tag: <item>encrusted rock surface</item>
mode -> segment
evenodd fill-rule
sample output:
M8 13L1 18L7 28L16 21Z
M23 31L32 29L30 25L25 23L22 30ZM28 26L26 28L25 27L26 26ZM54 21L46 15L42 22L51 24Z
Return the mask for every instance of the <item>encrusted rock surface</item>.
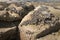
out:
M6 3L6 5L3 1L1 4L0 2L0 40L20 40L20 39L19 35L20 37L19 32L18 25L24 16L28 14L28 12L34 9L34 6L31 4L28 6L24 4L19 5L20 3L18 5L15 3ZM23 5L23 6L22 7L22 5ZM31 7L31 8L30 9L30 7ZM28 10L27 11L27 9L28 9Z
M28 12L34 9L34 6L32 4L27 4L25 3L25 4L22 4L17 6L18 3L16 4L16 3L7 3L4 5L4 3L2 3L0 4L0 12L1 14L0 14L0 20L3 20L3 21L16 21L16 20L21 20L25 15L28 14ZM5 5L8 5L5 7ZM28 7L27 5L29 5ZM22 5L24 5L22 6ZM26 4L26 5L25 4ZM25 6L24 6L25 5Z
M19 30L20 30L21 40L42 40L38 38L41 38L47 35L52 33L60 29L60 22L59 22L59 18L57 17L53 14L50 11L47 6L43 5L43 6L39 6L35 8L34 10L28 13L22 20L21 23L19 24ZM27 18L27 19L26 19ZM42 39L43 40L43 39ZM44 40L45 40L45 39ZM51 40L51 39L50 39ZM53 40L54 40L54 39Z
M28 2L24 3L23 2L21 3L10 3L0 2L0 40L20 40L21 37L21 40L60 40L60 10L59 6L53 7L55 6L48 6L44 4L45 5L40 5L38 2L37 4ZM37 7L34 7L35 6Z

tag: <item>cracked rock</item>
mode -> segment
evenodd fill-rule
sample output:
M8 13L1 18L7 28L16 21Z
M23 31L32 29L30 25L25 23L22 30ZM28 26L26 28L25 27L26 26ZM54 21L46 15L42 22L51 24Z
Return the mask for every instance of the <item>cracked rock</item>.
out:
M46 35L56 31L60 29L60 27L59 24L60 26L59 19L59 18L54 15L50 12L46 10L46 9L41 11L41 9L47 8L45 7L41 8L43 7L39 6L37 7L32 11L30 12L24 17L19 25L20 34L21 36L21 40L36 40L42 37L46 36ZM27 19L26 20L26 18L27 18ZM22 35L23 35L23 36L22 37Z

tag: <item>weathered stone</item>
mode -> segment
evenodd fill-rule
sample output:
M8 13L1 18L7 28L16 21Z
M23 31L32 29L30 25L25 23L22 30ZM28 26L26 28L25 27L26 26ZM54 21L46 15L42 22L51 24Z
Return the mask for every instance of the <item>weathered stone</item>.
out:
M34 7L32 3L28 2L26 2L25 6L26 4L26 10L30 11L34 9Z
M4 2L0 2L0 12L2 9L3 11L5 7L6 8L9 4L8 4Z
M12 12L12 13L9 11L0 11L0 20L6 21L10 21L19 20L20 18L19 14Z
M11 21L22 20L23 17L28 14L28 12L34 9L34 6L27 6L26 4L26 6L24 9L21 4L21 6L19 6L15 5L17 4L11 3L9 5L2 10L0 12L1 13L0 16L0 20L7 21ZM1 6L4 7L4 6L5 5ZM25 9L26 7L27 7L27 9ZM30 10L27 10L28 9Z
M17 28L15 24L11 22L2 22L0 21L1 22L0 25L0 40L13 40L14 39L15 40L17 35L17 33L16 28Z
M60 10L60 6L54 6L54 8Z
M46 9L41 11L41 9L45 9L39 6L35 9L33 10L35 11L32 11L25 16L19 25L20 32L21 38L21 40L35 40L42 37L55 31L59 29L60 29L60 26L58 25L60 25L58 17L57 17L51 13L46 10ZM27 19L26 20L26 18L27 18ZM23 35L23 36L22 37L22 35Z
M55 32L51 34L45 36L38 39L36 40L60 40L60 32L58 31L56 32Z

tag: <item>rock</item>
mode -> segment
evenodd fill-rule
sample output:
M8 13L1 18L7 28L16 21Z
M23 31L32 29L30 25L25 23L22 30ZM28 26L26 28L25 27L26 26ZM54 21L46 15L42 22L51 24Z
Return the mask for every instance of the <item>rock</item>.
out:
M0 11L1 15L0 13L0 20L7 21L11 21L22 20L23 17L28 14L28 12L34 9L34 6L29 6L31 5L27 6L27 4L26 6L24 9L22 6L23 5L17 6L15 2L15 5L14 3L10 3L7 7L3 8L4 9ZM1 6L4 7L4 6L5 5ZM27 7L27 9L25 9L26 7ZM7 2L7 4L8 4L8 3ZM28 9L30 10L27 10Z
M55 7L48 6L49 10L55 15L60 18L59 14L60 16L60 10L58 9L53 8Z
M0 12L2 9L3 11L5 7L6 8L9 4L8 4L4 2L0 2Z
M0 6L0 10L4 10L4 8L1 4Z
M60 6L54 6L54 8L60 10Z
M16 26L14 23L10 22L2 22L0 21L1 22L0 25L0 40L11 40L15 39L16 40L18 33L17 35Z
M35 8L32 3L28 2L26 2L25 6L26 4L26 10L30 11L34 9Z
M55 32L51 34L50 34L38 39L36 40L60 40L60 32L58 31L56 32Z
M7 21L13 21L21 19L20 18L20 16L16 13L13 12L12 14L10 11L0 11L0 20Z
M37 8L30 12L24 17L19 25L20 34L21 38L21 40L35 40L39 38L44 37L46 35L56 31L60 29L59 25L60 25L58 17L57 17L48 11L46 9L41 11L41 9L45 9L40 6L37 7ZM26 20L26 18L27 18L27 19ZM23 35L23 36L22 37L22 35Z

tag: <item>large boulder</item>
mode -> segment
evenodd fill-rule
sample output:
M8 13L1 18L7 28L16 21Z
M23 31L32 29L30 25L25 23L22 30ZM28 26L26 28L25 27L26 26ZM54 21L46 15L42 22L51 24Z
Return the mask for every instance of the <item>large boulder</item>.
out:
M25 5L21 6L23 5L17 6L17 4L15 3L11 3L6 7L4 9L4 4L3 6L2 4L0 8L3 8L3 9L0 10L0 14L1 12L0 16L0 20L7 21L11 21L22 20L23 17L28 14L28 12L34 9L34 6L26 6L28 5L24 6ZM28 8L30 10L27 10ZM25 9L26 7L27 9Z
M1 7L0 8L4 8L0 10L0 20L3 20L3 21L16 21L16 20L22 20L22 19L24 16L27 15L29 11L30 11L34 9L34 6L32 4L29 6L26 5L24 6L24 4L20 5L20 6L17 6L16 3L14 4L14 3L11 3L6 7L4 5L1 5ZM26 10L25 8L27 8ZM7 3L8 4L8 3ZM29 5L29 4L28 4ZM23 5L23 6L22 6ZM31 5L32 5L32 6ZM5 7L5 8L4 7ZM28 10L29 9L29 10Z
M27 14L22 20L18 27L19 27L21 40L37 40L42 37L46 36L46 35L56 31L60 29L60 27L59 18L52 14L48 9L47 7L46 9L46 6L41 7L43 6L38 6L37 8ZM47 10L48 10L48 11L47 12Z

